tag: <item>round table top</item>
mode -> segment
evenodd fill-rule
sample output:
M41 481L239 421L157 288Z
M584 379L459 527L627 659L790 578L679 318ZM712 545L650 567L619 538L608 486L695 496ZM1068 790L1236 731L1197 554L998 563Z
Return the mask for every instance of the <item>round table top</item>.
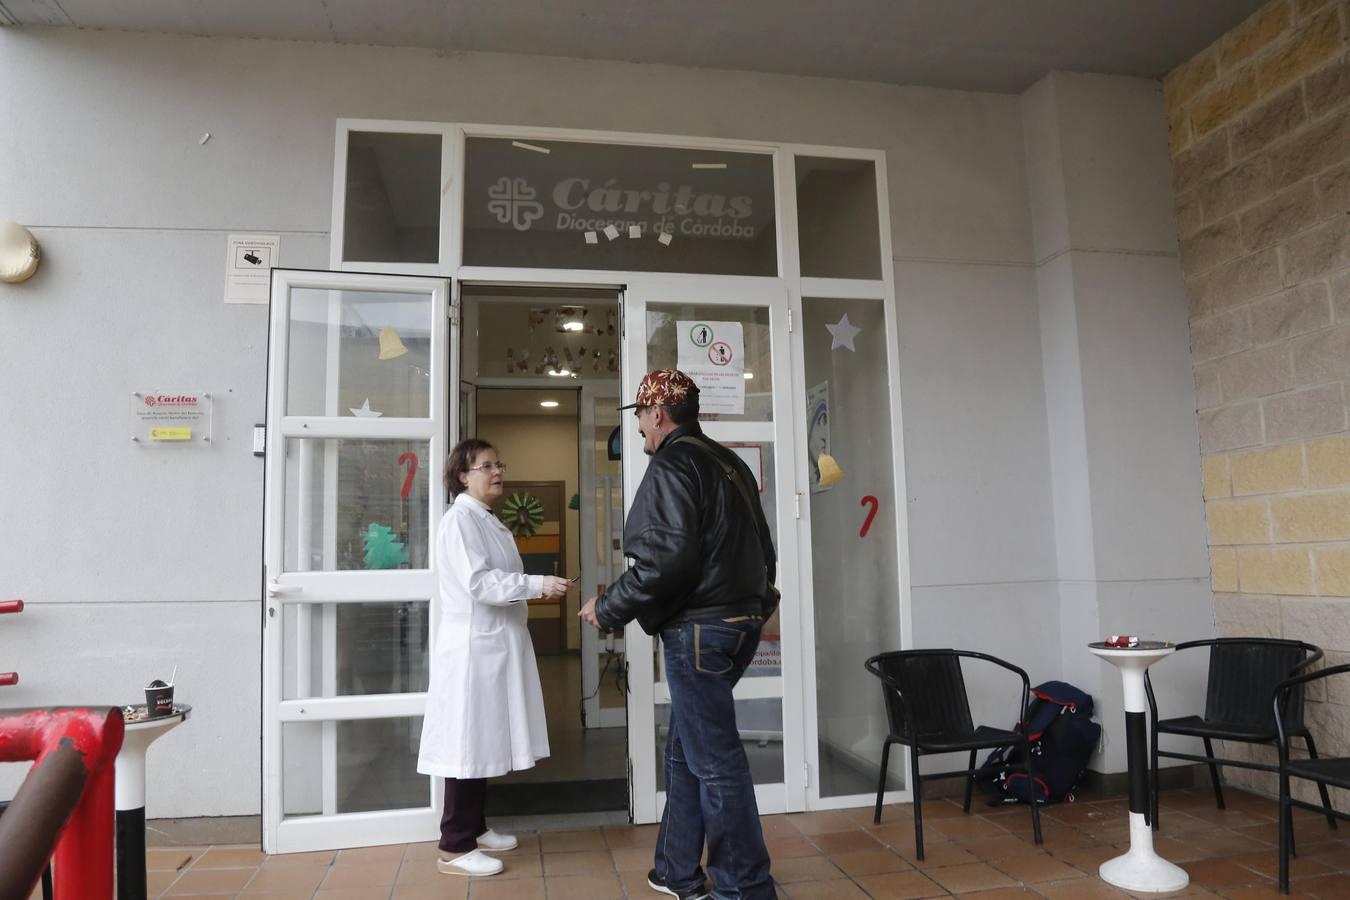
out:
M1104 641L1093 642L1088 645L1090 652L1099 658L1116 666L1142 670L1157 661L1175 653L1177 647L1170 642L1153 640L1141 641L1135 647L1108 647Z
M1161 650L1176 649L1172 642L1153 640L1139 640L1136 645L1131 647L1123 646L1109 646L1103 641L1092 642L1088 645L1091 650L1119 651L1130 653L1147 651L1154 652Z
M126 719L125 724L126 730L135 730L146 729L181 723L190 715L192 707L186 704L175 704L172 713L168 715L130 719ZM124 718L129 710L144 713L145 704L122 707Z

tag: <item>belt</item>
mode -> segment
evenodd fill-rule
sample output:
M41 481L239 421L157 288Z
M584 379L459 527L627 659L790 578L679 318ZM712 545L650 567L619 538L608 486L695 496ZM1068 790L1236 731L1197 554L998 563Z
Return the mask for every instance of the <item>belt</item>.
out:
M674 625L715 620L731 621L754 620L762 619L763 607L761 602L754 600L721 605L698 607L685 607L661 625L663 629Z

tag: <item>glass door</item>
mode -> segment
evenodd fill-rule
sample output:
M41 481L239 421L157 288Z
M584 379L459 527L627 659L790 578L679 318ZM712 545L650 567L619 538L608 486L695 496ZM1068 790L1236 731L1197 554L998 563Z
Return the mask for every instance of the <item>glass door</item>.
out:
M738 726L750 764L762 814L804 809L805 784L799 639L801 600L794 579L782 577L796 557L798 500L794 484L793 428L797 405L791 389L789 335L792 327L787 290L779 284L738 279L653 278L630 281L624 304L624 398L632 399L642 374L656 368L681 367L700 384L703 431L741 455L758 476L759 493L778 553L782 603L779 613L765 625L758 655L735 690ZM646 636L634 622L626 630L629 670L629 737L634 821L657 822L664 802L662 757L670 714L670 693L662 674L660 639ZM622 416L625 507L630 506L647 464L632 414Z
M438 473L458 397L450 397L449 281L437 278L275 270L272 281L265 484L263 738L265 851L279 853L423 840L436 833L439 801L430 778L415 771L435 627L431 537L446 504Z
M621 440L618 384L604 391L584 385L581 391L579 450L582 489L590 495L580 500L582 596L597 595L626 568L622 548L624 501L620 463ZM580 630L582 661L582 722L586 729L623 727L626 723L624 676L625 647L622 633L601 633L585 626Z

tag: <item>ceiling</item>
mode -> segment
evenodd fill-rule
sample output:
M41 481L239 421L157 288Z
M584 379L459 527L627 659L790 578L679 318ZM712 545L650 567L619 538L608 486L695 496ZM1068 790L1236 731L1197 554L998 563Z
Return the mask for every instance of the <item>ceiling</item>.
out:
M1264 4L1262 0L794 0L394 0L0 0L0 24L39 25L516 53L801 75L1018 94L1053 69L1158 77L1189 58Z
M487 416L549 416L576 419L578 415L578 390L573 384L554 390L524 389L496 389L480 388L477 393L477 415L481 418ZM541 401L556 401L560 405L554 408L545 408L540 406Z

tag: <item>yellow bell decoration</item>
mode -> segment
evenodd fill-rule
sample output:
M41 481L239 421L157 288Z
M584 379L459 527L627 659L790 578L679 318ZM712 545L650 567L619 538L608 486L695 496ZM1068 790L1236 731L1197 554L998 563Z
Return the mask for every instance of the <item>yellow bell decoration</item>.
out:
M818 458L817 463L820 475L819 484L826 485L834 483L844 478L844 473L832 455L823 452Z
M393 327L385 327L379 331L379 360L386 360L394 359L406 354L408 350Z

